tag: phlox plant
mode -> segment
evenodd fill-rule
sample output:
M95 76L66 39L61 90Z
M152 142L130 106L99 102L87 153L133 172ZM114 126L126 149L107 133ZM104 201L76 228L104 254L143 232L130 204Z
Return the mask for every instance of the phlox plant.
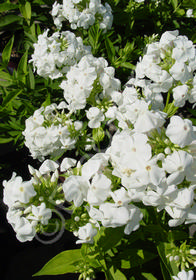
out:
M39 168L28 165L29 180L24 180L13 171L11 179L3 179L3 201L8 207L7 218L20 242L32 241L35 237L41 241L41 236L55 234L47 243L54 243L65 229L72 232L76 239L76 249L63 251L50 260L35 276L77 273L79 280L96 279L97 272L101 272L107 280L136 280L141 279L156 280L193 280L196 266L196 244L193 226L196 222L196 120L184 114L184 109L193 114L196 103L196 48L193 40L183 33L176 22L169 31L159 29L160 33L145 37L142 50L135 50L136 36L132 42L127 41L124 48L120 48L122 32L121 28L116 27L115 11L120 10L121 6L120 1L80 0L66 0L53 3L51 13L55 27L52 31L46 28L33 45L33 52L27 63L33 69L35 77L49 81L58 92L58 98L49 98L38 107L25 120L24 128L21 134L32 158L39 162ZM175 1L137 1L131 0L121 12L125 14L133 11L132 16L146 9L150 12L171 6L180 15L188 20L194 20L196 5ZM132 33L133 24L128 23L128 27ZM136 55L134 60L130 58L134 51ZM120 34L115 34L115 27Z

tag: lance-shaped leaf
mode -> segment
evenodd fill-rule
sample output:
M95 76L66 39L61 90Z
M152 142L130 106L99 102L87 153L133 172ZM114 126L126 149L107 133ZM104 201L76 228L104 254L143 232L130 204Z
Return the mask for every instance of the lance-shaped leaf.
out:
M14 41L14 36L12 36L12 37L8 42L5 47L2 53L2 60L3 64L5 64L7 66L10 60L12 49Z
M70 250L64 251L57 255L53 258L47 263L45 265L41 270L33 275L33 276L48 275L56 275L70 273L76 273L77 267L77 265L83 261L83 258L81 254L81 250L80 249L76 249L74 250Z

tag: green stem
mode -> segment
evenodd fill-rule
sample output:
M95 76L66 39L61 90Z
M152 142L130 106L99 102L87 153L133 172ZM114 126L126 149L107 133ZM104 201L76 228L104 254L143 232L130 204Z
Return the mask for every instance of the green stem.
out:
M167 112L170 98L171 94L171 91L168 91L166 102L166 103L165 107L163 111L166 112Z

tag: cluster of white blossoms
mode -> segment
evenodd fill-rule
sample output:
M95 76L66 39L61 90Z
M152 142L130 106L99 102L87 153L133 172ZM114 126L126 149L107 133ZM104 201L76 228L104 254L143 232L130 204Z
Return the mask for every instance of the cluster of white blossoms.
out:
M132 128L134 127L134 130L138 132L143 132L145 133L158 128L162 127L166 120L167 114L160 110L156 107L153 111L152 109L155 102L150 100L146 101L145 98L141 97L139 93L136 88L137 87L131 86L127 86L122 93L115 106L110 107L110 112L106 113L109 115L117 120L118 120L118 127L123 129Z
M90 104L91 106L86 113L87 118L90 120L89 127L94 128L100 127L101 122L110 114L107 114L108 109L111 107L112 103L116 103L121 97L121 93L119 91L121 87L121 83L120 80L114 77L115 71L113 67L109 66L107 61L103 57L96 58L90 54L83 57L82 58L79 63L72 66L66 76L66 80L63 80L60 86L64 91L64 97L70 111L76 111L84 108Z
M36 235L36 233L40 233L44 232L44 227L48 225L50 219L51 219L53 210L56 205L62 202L61 187L59 190L58 181L59 175L57 169L59 165L51 160L47 160L40 166L39 170L34 169L33 167L29 166L29 171L33 177L28 181L24 181L21 177L16 175L16 173L13 173L12 177L9 181L3 180L4 192L4 196L3 201L8 207L7 217L8 221L12 226L16 233L17 239L22 242L31 241ZM65 164L62 161L62 167L63 169Z
M196 139L196 127L193 126L191 121L187 119L183 119L178 116L171 117L169 125L165 128L163 127L146 133L136 129L126 129L114 135L111 146L106 152L110 158L110 162L113 168L112 174L120 178L123 190L132 202L143 202L144 205L156 207L158 212L165 209L171 218L169 221L169 226L177 226L185 222L186 224L196 222L196 217L195 210L196 208L194 191L196 186L195 168L196 164L196 155L195 151ZM141 123L141 126L146 125Z
M52 11L52 15L54 20L55 25L60 29L63 21L68 20L72 29L82 28L87 29L96 23L99 23L100 28L106 31L106 30L111 28L113 21L113 17L111 8L109 4L105 2L105 5L101 4L101 0L89 0L85 1L81 0L64 0L62 5L56 2L54 3Z
M66 72L67 73L71 66L78 62L84 54L90 53L90 46L84 46L83 42L81 37L76 37L74 33L70 32L71 31L56 32L49 36L48 35L49 30L47 29L44 33L38 36L38 41L34 45L34 52L30 61L28 62L32 62L34 67L37 71L38 75L46 78L50 77L52 79L56 79L63 76Z
M196 77L194 72L196 69L196 50L192 41L185 36L179 35L178 29L174 31L168 31L163 33L159 41L147 45L146 53L144 55L136 65L136 78L130 80L129 84L133 84L137 87L141 87L143 91L143 95L146 97L146 101L150 100L155 102L154 107L159 106L160 109L163 105L163 99L162 94L166 93L173 94L174 105L177 107L183 107L186 101L192 103L196 103Z
M82 132L80 132L83 126L83 122L76 120L77 121L72 120L72 116L71 113L65 113L66 105L63 101L58 106L54 103L46 107L42 107L34 112L34 114L26 120L25 124L26 128L23 132L25 139L25 144L28 148L33 158L38 158L41 162L47 155L53 156L57 156L68 150L71 150L75 148L75 145L79 137L82 136Z
M114 135L110 146L105 153L99 153L95 155L84 164L81 168L81 174L68 176L62 186L64 192L65 200L74 204L75 208L86 207L89 217L84 225L79 227L74 233L79 239L78 243L92 243L97 230L102 226L114 228L124 226L124 230L125 234L129 234L139 228L140 222L143 216L139 208L133 204L141 202L146 206L152 206L156 208L158 212L165 210L168 214L170 218L168 223L170 227L174 227L184 223L188 224L196 221L196 207L194 190L196 186L195 168L196 162L196 130L189 119L183 119L178 116L173 116L165 129L162 124L159 128L146 131L126 128L118 132ZM146 123L140 123L140 126L146 126ZM77 221L80 221L80 217L77 217Z
M80 239L76 243L92 243L94 236L100 227L101 226L114 228L124 226L124 230L125 234L129 234L139 228L139 223L143 216L139 208L130 203L131 200L122 187L118 189L109 178L108 174L110 174L108 167L108 155L103 153L98 153L89 160L82 166L80 175L71 175L65 180L62 186L64 192L65 200L73 203L75 207L86 207L88 214L88 218L86 223L73 233ZM80 217L78 217L77 221L80 221Z

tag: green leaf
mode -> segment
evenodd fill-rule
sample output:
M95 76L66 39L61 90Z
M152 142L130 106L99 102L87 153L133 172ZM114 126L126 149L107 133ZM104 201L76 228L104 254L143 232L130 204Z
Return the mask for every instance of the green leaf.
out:
M41 106L45 107L51 104L51 102L50 93L48 93L46 100L43 102Z
M9 138L5 137L7 138L0 138L0 144L3 144L8 143L14 140L12 139L14 138Z
M4 3L0 4L0 13L5 12L11 10L18 9L18 5L10 3Z
M170 274L169 273L165 265L161 259L160 264L162 275L164 280L171 280Z
M16 98L21 92L22 94L22 90L18 90L9 92L8 93L3 100L2 106L4 107L8 105L8 104L12 102L12 100Z
M105 133L102 127L98 127L100 128L93 128L92 135L95 142L98 143L102 141L104 139Z
M172 242L173 241L181 240L185 240L188 239L189 235L187 232L178 230L171 230L173 231L169 231L168 236L168 240Z
M196 117L196 110L189 108L186 109L192 114L192 115Z
M169 262L167 258L166 257L168 254L168 249L172 248L171 247L171 243L168 243L160 242L158 246L157 245L157 250L161 259L163 267L163 271L165 268L167 271L170 275L170 276L175 275L179 272L177 267L174 262Z
M33 43L36 43L37 42L37 38L33 35L25 31L24 32L25 36Z
M128 69L135 70L136 66L128 62L122 62L120 65L120 67L123 67Z
M115 280L127 280L126 276L118 269L114 268L114 267L113 265L110 269L110 272L112 276Z
M31 6L30 2L27 1L25 4L19 6L21 13L26 20L29 25L29 22L31 18Z
M177 9L178 4L178 0L171 0L171 3L175 11L176 7Z
M141 273L144 278L148 280L157 280L157 278L156 278L150 273Z
M19 62L17 70L17 76L20 81L24 83L26 82L27 69L28 57L28 49L23 55Z
M95 237L94 240L97 245L105 252L112 248L121 240L124 235L124 227L119 227L115 228L102 228Z
M12 76L7 72L3 71L0 71L0 86L5 87L7 87L13 84Z
M29 88L33 90L34 88L35 90L35 79L32 69L31 65L28 65L28 72L29 74L27 78L28 78L28 82Z
M183 2L183 6L187 8L188 9L189 8L196 9L196 1L194 0L184 0Z
M41 270L33 275L33 276L48 275L56 275L70 273L75 273L77 269L76 268L77 264L78 264L83 260L80 249L74 249L76 250L72 250L64 251L59 254L53 258L47 263L45 265Z
M10 40L9 40L4 49L2 53L2 60L3 64L5 64L7 66L10 60L12 49L14 41L14 34Z
M105 44L109 60L112 62L114 61L115 53L115 49L111 41L107 36L105 39Z
M153 253L142 249L132 248L133 249L128 249L123 251L123 252L118 253L117 257L114 258L114 262L119 263L120 261L121 265L121 268L126 269L130 269L141 265L147 262L156 258L157 258L157 255Z
M4 81L0 80L0 86L5 87L11 86L12 84L12 82L10 81Z
M193 125L196 126L196 118L189 118L189 120L191 120Z
M7 16L2 16L0 19L0 28L4 28L8 25L18 22L20 24L22 22L22 18L16 15L5 15Z
M12 80L12 76L7 72L3 71L0 71L0 79L7 80Z

